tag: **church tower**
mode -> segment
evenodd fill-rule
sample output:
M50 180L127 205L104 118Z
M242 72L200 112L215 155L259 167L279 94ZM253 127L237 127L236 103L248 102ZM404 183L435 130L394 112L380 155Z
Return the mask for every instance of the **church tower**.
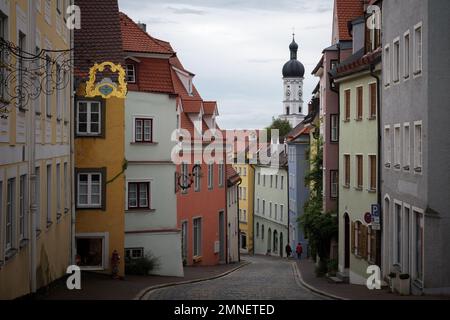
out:
M305 116L303 113L303 84L305 69L302 63L297 59L298 45L295 41L295 34L293 34L293 40L289 47L290 51L290 59L283 67L282 71L284 88L283 112L280 119L289 121L293 128L297 126L301 122L302 122Z

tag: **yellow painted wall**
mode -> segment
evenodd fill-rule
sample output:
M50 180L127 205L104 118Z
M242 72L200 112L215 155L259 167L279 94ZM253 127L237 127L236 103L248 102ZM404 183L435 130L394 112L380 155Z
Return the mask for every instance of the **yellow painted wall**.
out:
M238 173L239 173L242 180L242 183L238 186L246 189L246 195L245 199L239 199L239 210L247 210L247 223L241 222L241 217L240 220L239 229L247 235L247 249L249 253L253 253L253 228L254 206L254 170L252 166L248 164L237 164L233 166ZM244 175L244 167L246 171L246 175Z
M36 162L36 166L40 167L40 219L38 227L41 231L37 238L37 285L38 289L65 275L67 266L71 263L71 208L69 199L69 211L64 214L66 199L64 189L69 188L67 194L71 195L70 184L70 158L67 154L61 156L44 158ZM14 246L19 250L0 270L0 299L13 299L30 293L31 289L30 282L30 242L24 243L21 249L18 235ZM1 218L5 219L7 186L7 179L14 178L16 182L15 189L15 219L14 232L18 234L19 226L18 222L19 212L19 183L21 174L28 174L27 162L17 162L0 166L0 177L3 182L1 192L3 196L2 208L0 208ZM36 12L36 28L40 30L42 39L46 37L53 45L53 49L68 49L69 41L65 42L52 26L45 23L42 13ZM28 0L10 0L9 25L9 40L17 44L16 15L16 5L28 15ZM16 119L18 112L14 107L8 117L9 125L9 143L0 143L2 145L9 145L11 152L18 148L22 148L25 144L16 142L18 131ZM46 204L47 198L46 185L47 167L48 163L52 165L52 194L51 203L52 207L51 216L52 224L47 224L47 209ZM56 144L56 125L65 126L63 121L57 122L55 115L51 120L52 139L47 144L45 140L35 142L45 147ZM55 191L58 187L61 191L61 199L62 215L58 220L56 211L57 195ZM61 185L56 185L56 163L61 163ZM56 2L52 1L52 23L58 18L62 21L62 17L56 15ZM53 114L56 115L56 95L51 96ZM68 177L66 186L64 182L64 163L67 163ZM27 221L28 231L28 239L31 232L31 221ZM28 106L34 115L34 106L31 101ZM0 249L0 260L3 260L4 248ZM40 117L42 123L46 122L44 112ZM67 95L66 103L70 105L70 95ZM1 220L0 227L4 227L4 220ZM44 95L41 93L41 100L45 101ZM68 144L68 140L59 144ZM2 228L0 235L4 236ZM41 108L45 105L42 101ZM45 12L43 6L41 12ZM4 245L1 239L0 245ZM27 117L31 114L27 112ZM70 123L65 124L70 127Z
M124 115L125 99L113 98L106 99L105 138L75 138L75 168L107 168L106 205L106 211L98 210L77 210L76 219L76 233L109 233L109 247L108 262L109 268L104 272L111 273L110 262L111 257L114 250L118 251L121 257L120 270L120 275L124 276L124 241L125 219L124 215L125 191L125 174L123 173L111 183L107 183L120 173L124 164L125 156L124 144L125 126ZM76 94L81 99L84 95L84 88L81 87Z

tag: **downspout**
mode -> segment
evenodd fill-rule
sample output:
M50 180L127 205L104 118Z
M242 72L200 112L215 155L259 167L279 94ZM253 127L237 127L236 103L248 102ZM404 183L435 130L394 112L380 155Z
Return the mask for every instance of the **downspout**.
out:
M377 164L377 203L379 207L379 210L381 210L381 162L380 158L381 154L381 101L380 78L374 73L376 62L370 65L370 75L376 79L377 85L377 128L378 132L377 133L378 137L377 142L377 151L378 155ZM383 230L379 231L379 236L377 239L377 252L376 261L377 265L381 265L381 244L382 246L381 239L382 239L381 235ZM380 213L380 227L382 224L382 216Z
M241 240L240 242L241 236L240 225L239 206L239 193L238 191L240 186L242 182L241 178L236 186L236 190L237 208L237 219L238 237L238 262L242 261L241 260L240 251Z
M287 219L287 244L291 243L290 242L290 214L291 210L290 205L290 191L289 193L290 185L290 181L289 166L289 162L288 160L287 177L287 187L286 185L287 193L287 214L288 212ZM286 144L288 145L287 141ZM289 150L289 148L286 149ZM285 152L288 153L288 152L289 151ZM280 253L283 254L283 252Z
M28 190L29 216L28 218L31 223L29 223L29 231L31 242L29 255L30 263L30 268L29 272L30 276L30 290L32 294L36 293L37 289L36 273L37 267L37 244L36 221L36 213L37 209L35 195L35 191L39 186L36 185L36 179L35 164L36 160L35 139L35 112L34 107L29 102L28 117L28 135L27 139L28 147L28 167L29 177L27 189ZM36 47L35 39L36 41L36 14L34 1L28 0L29 21L28 30L29 39L28 43L31 52L34 52L31 49Z
M76 244L75 240L76 228L75 229L76 223L75 198L75 179L76 181L75 172L75 126L74 122L75 112L75 99L76 93L75 82L74 69L71 73L70 84L70 112L70 167L71 189L71 231L70 229L71 237L71 256L70 260L72 265L76 264L75 254L76 256ZM70 37L71 59L72 63L74 64L74 30L70 30ZM69 2L73 5L73 0Z

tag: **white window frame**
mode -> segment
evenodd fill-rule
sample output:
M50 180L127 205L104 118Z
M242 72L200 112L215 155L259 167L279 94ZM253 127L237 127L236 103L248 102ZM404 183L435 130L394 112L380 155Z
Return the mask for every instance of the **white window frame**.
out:
M400 170L401 166L402 151L402 147L401 140L402 140L401 125L399 124L395 124L394 127L394 169L396 170Z
M214 183L214 165L215 164L211 163L209 164L208 165L208 189L213 189Z
M36 210L35 214L36 224L36 230L39 231L41 230L41 179L42 175L41 174L41 167L37 166L36 168L35 166L35 188L34 193L36 204Z
M136 68L134 64L126 64L126 75L127 83L136 83ZM129 81L129 76L132 79L130 80ZM133 68L130 68L131 67Z
M392 147L391 130L391 126L387 124L384 128L384 160L385 166L386 168L390 168L392 161Z
M126 210L150 210L153 208L152 205L152 181L148 179L146 180L127 180L126 185ZM129 199L130 201L129 196L130 184L134 184L137 185L136 194L136 206L130 206ZM141 206L140 201L141 200L140 193L140 185L142 184L146 184L147 188L147 195L146 193L147 206Z
M76 131L78 136L98 136L102 134L102 102L98 101L79 100L78 102L77 100L76 113L76 121L77 119ZM86 103L86 112L87 116L86 123L86 132L80 132L79 127L80 124L79 119L79 111L80 103ZM91 108L92 104L98 104L99 111L98 112L99 117L98 126L98 132L92 132L91 129L92 122L91 119L91 113L92 115Z
M56 206L57 218L58 221L62 213L62 203L61 198L62 194L61 192L62 188L61 183L61 165L62 164L58 163L56 165L56 200L57 204Z
M403 125L403 170L406 171L410 171L411 161L411 133L410 124L406 121Z
M411 220L412 214L411 205L407 204L408 203L403 202L402 213L402 264L403 268L401 272L410 274L411 258Z
M102 200L103 194L103 189L102 191L103 185L103 178L104 178L102 173L98 171L93 171L91 172L81 172L77 173L76 179L77 185L77 208L95 208L99 209L102 208L103 198ZM87 187L87 204L80 204L80 200L79 202L80 196L80 176L82 175L86 175L88 176ZM99 203L97 204L93 204L92 201L92 176L93 176L98 174L99 178Z
M338 186L339 182L338 178L339 174L338 175L338 170L331 170L330 173L330 197L334 199L336 199L338 196ZM333 175L336 178L334 179L333 180Z
M408 30L404 33L403 38L403 77L406 82L410 77L410 72L411 66L410 68L411 54L411 40L410 31Z
M193 235L192 239L193 243L193 256L194 258L203 256L202 255L202 217L195 217L194 216L192 226L193 224Z
M223 163L219 163L218 166L218 183L219 187L223 187L224 185L224 167L225 167Z
M425 226L425 222L424 224L425 219L424 210L416 207L412 206L411 211L413 219L412 226L413 224L412 233L412 240L413 238L412 245L413 249L412 252L413 254L411 258L412 262L412 270L411 268L413 278L421 283L423 282L424 260L424 242ZM418 278L417 263L417 220L416 222L417 215L421 215L421 222L420 220L422 231L422 246L421 250L422 254L421 259L422 269L422 273L420 278Z
M331 114L330 117L331 127L331 131L330 136L331 142L338 142L339 140L339 115L337 114Z
M422 121L415 121L414 124L414 133L413 131L414 137L414 172L416 173L420 173L421 175L423 164L423 130ZM417 127L420 127L420 141L418 141L417 135L416 133ZM419 142L420 144L420 152L418 152L419 146Z
M399 83L400 79L400 38L398 37L393 40L393 57L392 61L393 67L393 75L392 79L394 84L395 84Z
M385 87L389 87L391 82L391 64L390 45L388 44L386 44L384 48L384 54L383 58L384 64L383 69L384 85Z
M155 139L154 138L154 125L155 121L154 117L148 116L141 116L135 115L137 116L133 116L133 133L132 131L133 138L133 142L136 143L154 143ZM145 136L145 123L146 121L150 121L150 139L146 139ZM141 138L139 139L138 140L137 121L142 121L141 134Z
M26 174L20 176L19 183L19 240L23 240L26 239L27 235L27 209L28 205L27 192L27 187L28 183Z
M260 200L261 199L257 198L257 205L256 212L259 213L260 211Z
M284 211L284 205L280 204L280 221L283 221Z
M16 223L15 219L16 215L16 178L7 178L6 193L6 207L5 214L6 212L5 223L5 253L14 248L16 241L16 231L15 233ZM8 239L8 228L10 228L9 235L10 233L10 239ZM12 184L12 187L9 185Z
M403 220L403 203L400 201L394 199L393 214L394 219L393 220L393 224L394 228L393 233L393 242L394 246L393 251L393 263L398 265L402 268L402 257L403 251L398 252L399 247L401 251L403 248L403 240L402 238L404 233L402 232L403 230L402 221L399 222L398 218L399 216L397 211L397 207L401 208L400 209L400 219ZM398 232L400 226L400 233Z
M414 37L413 64L413 71L414 77L418 77L422 74L423 66L423 31L422 22L420 22L414 26ZM417 37L417 33L419 29L420 31L420 44L418 44ZM420 55L418 55L418 51L420 48Z
M53 175L52 168L53 168L52 164L47 164L46 167L46 210L47 222L47 226L52 223L52 211L53 207L52 194L52 185Z
M129 258L132 260L140 259L144 257L144 248L142 247L137 248L137 247L135 248L125 248L125 257L127 257L129 252ZM135 251L137 251L139 252L139 256L133 256L133 252Z

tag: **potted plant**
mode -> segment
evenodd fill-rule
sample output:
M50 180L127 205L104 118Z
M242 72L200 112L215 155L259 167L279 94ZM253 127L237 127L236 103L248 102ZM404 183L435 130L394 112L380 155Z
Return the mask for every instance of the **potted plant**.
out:
M410 293L410 278L409 274L400 274L399 277L399 293L402 295L409 295Z
M394 293L395 285L394 287L395 281L396 276L397 278L397 274L394 272L390 272L388 276L389 278L389 284L390 290L393 294Z

